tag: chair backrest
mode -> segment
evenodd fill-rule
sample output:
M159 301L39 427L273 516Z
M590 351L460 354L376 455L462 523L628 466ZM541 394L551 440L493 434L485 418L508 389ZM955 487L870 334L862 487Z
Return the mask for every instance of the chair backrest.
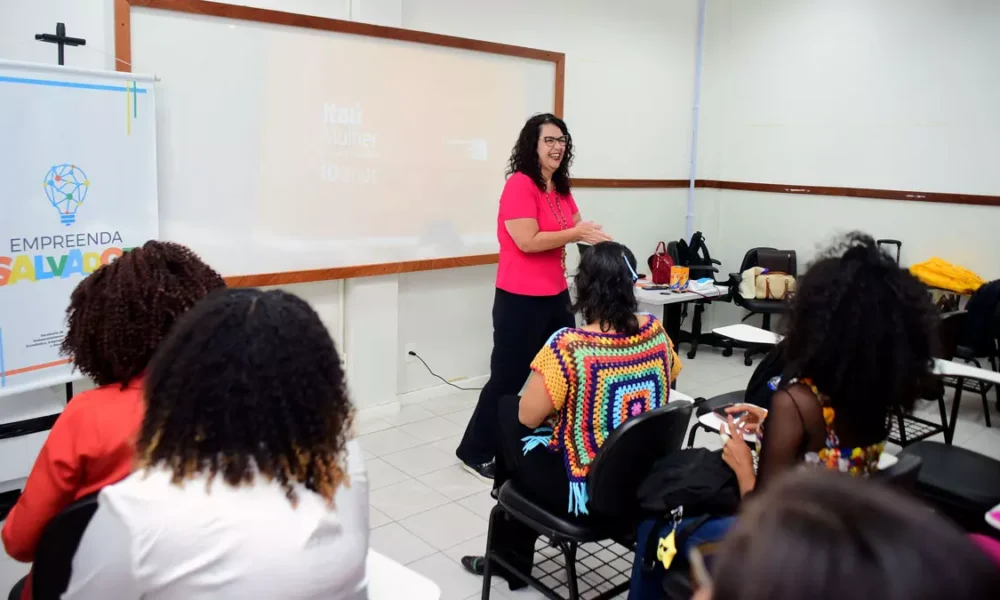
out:
M684 401L675 401L657 409L628 419L611 434L599 450L590 468L588 479L589 507L595 514L607 517L623 517L637 514L637 489L658 459L681 448L692 414L692 403Z
M770 410L772 398L777 386L773 390L770 383L775 377L779 378L778 386L780 383L780 379L788 362L785 350L787 343L783 340L772 348L764 358L758 364L748 382L743 401Z
M748 250L745 254L740 267L739 274L753 267L760 266L758 256L761 251L776 251L776 248L766 247L758 247Z
M968 313L964 310L947 313L942 316L939 323L940 357L946 360L952 360L955 356L962 335L965 329L968 317Z
M73 558L84 532L97 508L97 492L77 500L58 514L44 529L36 551L32 571L33 600L58 600L66 589L70 578Z
M900 454L898 457L898 462L890 467L879 471L872 476L873 479L885 482L898 489L911 493L915 493L921 467L922 467L922 459L918 456L910 454Z

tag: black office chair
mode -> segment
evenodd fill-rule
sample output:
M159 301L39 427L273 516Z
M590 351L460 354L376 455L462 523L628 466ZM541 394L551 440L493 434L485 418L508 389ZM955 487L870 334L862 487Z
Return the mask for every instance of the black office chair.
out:
M945 379L935 378L922 394L922 399L933 401L939 406L940 424L909 414L904 414L900 409L891 415L889 441L903 447L929 438L942 433L946 444L953 443L954 423L949 426L945 401ZM942 315L938 330L940 342L938 358L949 360L954 359L960 333L965 325L966 314L962 311ZM960 393L956 392L956 400L953 400L953 420L957 420L957 407L961 398Z
M712 397L706 400L698 402L696 406L696 417L700 417L711 412L731 404L746 402L769 409L771 405L771 397L775 391L771 389L771 382L776 377L780 377L785 366L784 349L784 343L779 343L772 348L764 359L758 363L749 381L745 390L737 390ZM687 447L693 447L697 434L701 429L714 434L715 431L696 420L691 428L687 443Z
M979 368L983 368L979 358L985 358L994 372L1000 370L1000 302L995 300L997 287L1000 287L1000 280L982 286L972 297L965 308L969 314L954 357ZM998 388L996 408L1000 412L1000 389L991 382L975 381L965 381L964 390L978 393L982 399L986 427L992 427L987 392Z
M589 471L588 484L590 519L583 523L568 519L567 514L553 513L539 506L521 492L512 481L506 482L499 491L497 504L491 512L484 569L482 599L490 598L492 569L499 565L551 598L559 598L555 589L547 587L541 579L517 569L506 557L494 552L492 546L496 527L503 527L504 518L516 519L546 537L563 555L569 600L581 598L576 568L578 547L583 543L613 540L629 547L634 546L634 531L640 514L637 497L637 489L657 459L680 449L693 407L689 402L676 402L629 419L612 433L599 451ZM629 588L628 573L624 572L625 580L591 599L603 600L615 597Z
M776 272L786 273L794 277L797 277L797 259L795 250L779 250L767 247L758 247L747 251L741 264L739 273L730 274L730 294L734 303L750 312L742 319L745 320L756 314L762 315L762 328L771 331L771 316L775 314L785 314L788 310L788 303L784 300L765 300L753 298L746 298L739 294L739 284L742 279L742 273L753 267L761 267ZM744 361L747 366L751 366L754 355L762 351L767 351L771 346L761 346L753 344L745 344L746 350L744 356Z
M79 499L60 512L44 529L37 548L32 568L32 600L59 600L67 588L70 578L73 559L82 537L97 507L97 492ZM8 600L18 600L26 579L21 579L12 589Z
M961 447L930 441L923 441L904 448L900 456L918 456L923 462L916 485L916 493L943 514L967 531L982 533L995 536L996 532L985 521L985 513L1000 503L1000 461Z

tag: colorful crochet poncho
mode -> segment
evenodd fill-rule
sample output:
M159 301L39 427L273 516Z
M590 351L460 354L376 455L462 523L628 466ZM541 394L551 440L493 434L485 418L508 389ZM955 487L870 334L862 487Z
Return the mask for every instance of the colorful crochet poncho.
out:
M588 512L586 481L590 466L600 448L613 430L629 418L660 407L668 401L671 381L680 369L680 363L660 322L651 315L640 315L640 323L646 320L635 335L591 332L579 329L564 328L553 335L531 363L532 370L542 377L556 411L547 424L525 439L524 453L544 445L549 451L562 453L570 484L569 512L577 515Z

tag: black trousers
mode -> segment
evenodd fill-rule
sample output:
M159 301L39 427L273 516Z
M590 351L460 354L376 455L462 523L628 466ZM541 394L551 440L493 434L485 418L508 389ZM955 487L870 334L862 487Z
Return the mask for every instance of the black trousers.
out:
M518 394L528 378L531 362L552 333L564 327L574 327L575 321L569 309L570 298L567 290L555 296L525 296L496 289L492 314L494 343L490 363L490 378L481 393L475 410L456 453L461 460L468 464L483 464L493 459L498 451L497 417L499 399L505 396Z
M570 513L568 508L570 488L563 455L538 447L524 455L522 438L533 432L520 423L518 417L519 397L507 396L500 399L497 417L500 436L500 451L497 457L497 470L494 485L497 490L508 480L513 481L522 494L531 498L534 503L553 513L563 515L568 519L586 521L587 516L576 517ZM495 527L492 534L493 551L501 554L520 571L530 572L533 562L535 544L539 534L527 526L513 519ZM510 589L516 589L524 586L517 578L508 577L503 568L499 568L498 573L514 584Z

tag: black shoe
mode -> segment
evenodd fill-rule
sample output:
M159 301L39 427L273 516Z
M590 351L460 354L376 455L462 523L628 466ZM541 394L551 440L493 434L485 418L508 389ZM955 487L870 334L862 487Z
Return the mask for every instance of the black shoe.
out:
M461 564L470 573L478 576L482 576L484 572L485 562L485 558L482 556L466 556L461 558Z
M470 573L479 576L483 576L485 564L485 558L482 556L466 556L461 559L462 566ZM508 583L508 588L512 591L516 591L528 587L528 584L516 577L508 576L507 571L494 565L493 571L493 575L503 577Z
M495 477L496 464L494 460L490 460L489 462L478 464L472 464L463 462L463 467L472 474L485 480L492 481Z

